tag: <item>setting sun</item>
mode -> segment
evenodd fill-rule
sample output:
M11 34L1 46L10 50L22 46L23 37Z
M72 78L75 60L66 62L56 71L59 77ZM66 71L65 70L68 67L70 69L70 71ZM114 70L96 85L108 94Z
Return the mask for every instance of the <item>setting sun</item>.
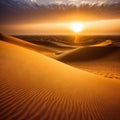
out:
M70 28L71 28L73 32L79 33L80 32L84 29L84 25L82 23L78 22L73 22L75 23L71 23Z

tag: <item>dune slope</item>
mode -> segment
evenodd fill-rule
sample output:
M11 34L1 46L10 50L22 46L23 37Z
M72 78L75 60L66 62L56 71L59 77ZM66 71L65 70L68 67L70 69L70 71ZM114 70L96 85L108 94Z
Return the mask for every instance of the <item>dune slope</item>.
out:
M98 59L105 58L113 53L119 51L120 53L120 47L110 47L103 46L101 47L90 47L78 48L76 49L61 55L57 57L57 59L63 61L69 62L73 61L71 62L84 61L96 60ZM120 56L117 57L120 58Z
M75 67L89 71L94 73L97 74L114 79L120 79L120 61L119 63L120 57L120 47L116 46L111 46L107 45L109 46L103 46L95 47L97 46L91 47L79 48L65 53L61 55L59 55L56 59L60 61L64 62Z
M0 72L1 70L0 77L0 119L3 120L119 120L120 118L120 87L120 81L117 81L98 76L72 67L59 62L50 58L28 49L12 44L8 42L0 41Z
M53 56L56 51L57 53L57 50L51 47L47 46L46 47L43 45L31 43L30 41L28 42L29 41L25 41L21 39L8 35L0 33L0 36L1 40L11 43L22 46L23 47L33 50L37 52L39 52L48 56L52 57Z

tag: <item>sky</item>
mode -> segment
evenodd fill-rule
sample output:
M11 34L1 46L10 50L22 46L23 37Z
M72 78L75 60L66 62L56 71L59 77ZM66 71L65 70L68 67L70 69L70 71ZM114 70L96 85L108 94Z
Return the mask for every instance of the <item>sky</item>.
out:
M39 4L51 4L55 3L60 4L73 4L78 5L82 3L91 3L89 4L98 3L105 3L110 4L108 3L118 2L118 0L25 0L28 1L35 2Z
M23 2L21 1L25 2L23 1L28 2L32 2L40 4L47 4L45 5L54 3L61 4L71 4L72 3L78 5L81 3L91 3L89 4L98 3L106 3L108 4L120 1L118 0L15 0L13 1L18 1L19 3L19 1Z
M85 29L83 32L87 34L101 34L108 34L112 33L119 34L120 29L120 1L118 0L0 0L0 32L4 33L13 34L49 34L62 33L68 34L66 33L71 33L71 30L69 28L69 24L72 22L81 22L85 25ZM106 27L107 29L104 28Z
M74 34L74 33L71 29L70 27L72 23L70 22L64 22L60 23L41 23L37 24L39 23L22 24L18 25L20 24L8 25L3 25L2 29L4 33L19 35L19 34L22 35L37 35L41 34L43 35L50 34L48 35L52 34L57 35L55 34L60 35L67 35ZM85 22L79 22L82 23L84 27L83 31L80 32L81 35L119 35L120 33L120 19L116 19L112 20L104 20Z

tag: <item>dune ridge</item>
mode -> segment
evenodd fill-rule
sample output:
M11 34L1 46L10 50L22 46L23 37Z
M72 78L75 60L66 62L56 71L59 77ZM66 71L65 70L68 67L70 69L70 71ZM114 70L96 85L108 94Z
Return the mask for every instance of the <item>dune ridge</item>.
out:
M3 120L63 120L120 120L120 103L119 105L120 97L120 81L116 81L86 72L82 70L77 69L65 64L43 55L28 48L24 48L17 44L9 43L9 39L8 41L0 41L0 72L1 70L0 79L0 119Z
M38 52L39 52L51 57L52 56L53 56L56 51L57 53L57 50L53 48L49 47L45 47L45 46L39 44L39 45L29 42L23 40L12 36L1 33L0 32L0 36L1 40L11 43L24 47L35 51Z
M99 43L94 45L89 45L92 47L98 47L96 46L100 47L101 45L101 47L105 46L109 46L113 44L112 40L106 40L104 41L103 41Z
M105 47L102 43L103 46L93 46L85 47L81 48L81 47L67 52L57 56L56 59L60 61L68 64L73 66L77 68L83 69L93 73L97 74L114 79L120 79L120 66L119 62L120 58L120 48L117 44L117 46L114 44L109 44L106 46Z

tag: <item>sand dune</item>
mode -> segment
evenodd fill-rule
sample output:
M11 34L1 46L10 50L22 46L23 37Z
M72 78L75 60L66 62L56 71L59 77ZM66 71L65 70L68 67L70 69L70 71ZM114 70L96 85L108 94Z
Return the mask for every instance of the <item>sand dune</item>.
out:
M106 77L117 79L120 79L120 62L119 64L120 56L120 47L116 46L112 44L113 45L103 46L94 46L90 47L78 48L74 50L70 51L58 56L57 57L56 59L61 61L78 68L86 70L90 72L92 72L96 74L102 75Z
M116 53L116 52L120 51L120 48L118 47L109 47L104 46L100 47L87 47L81 48L81 47L74 50L72 50L63 54L59 56L58 57L57 59L62 61L66 61L70 62L70 61L74 62L77 61L75 62L80 61L87 61L100 59L111 55L112 53ZM120 58L119 54L117 57L118 57Z
M57 50L51 47L46 47L42 45L39 45L28 42L18 38L16 38L12 36L4 34L1 33L0 36L1 36L1 40L11 43L22 46L23 47L36 51L48 56L53 57L55 52L57 52Z
M59 49L69 49L72 48L70 49L75 48L78 46L69 45L64 43L57 42L59 41L54 41L50 39L49 41L49 39L45 40L43 37L43 39L39 39L35 38L37 39L30 38L28 39L31 39L29 41L35 44L37 44L49 47ZM32 39L32 42L31 40Z
M103 41L97 44L91 45L89 46L94 47L98 47L103 46L101 47L105 46L109 46L112 45L112 40L106 40L104 41Z
M6 41L0 41L0 72L1 70L0 77L0 120L120 120L120 81L116 80L113 80L96 75L72 67L43 55L30 49L24 48L13 43L9 43L9 39Z
M77 48L79 46L71 45L70 45L62 43L58 42L60 43L53 41L51 42L53 43L57 46L61 47L62 48L72 48L70 49L74 48Z

